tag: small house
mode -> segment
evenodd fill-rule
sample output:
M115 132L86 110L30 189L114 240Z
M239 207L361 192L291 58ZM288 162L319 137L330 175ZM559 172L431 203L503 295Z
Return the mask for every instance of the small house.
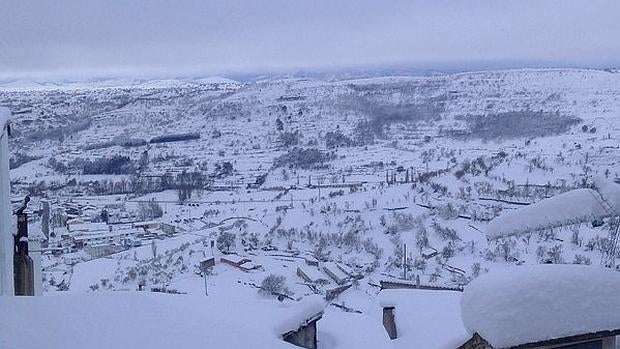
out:
M336 263L332 262L328 262L323 264L323 271L338 284L341 285L345 283L346 283L349 278L349 276L345 273L338 267Z
M438 255L438 252L435 248L431 247L425 247L424 249L423 247L421 254L423 258L428 260L429 259L434 257Z
M310 266L304 266L300 265L297 269L297 274L304 282L316 284L325 284L329 283L328 278L321 273L318 269Z
M123 246L117 244L111 243L96 243L94 244L89 244L84 247L84 251L89 254L93 258L99 258L110 255L120 252L124 250Z
M105 232L109 232L111 230L106 223L75 223L68 225L68 229L70 233L75 234L81 233L84 234L89 234Z
M240 265L239 268L240 269L247 272L254 270L261 270L263 269L262 265L251 261L250 261Z
M221 256L220 261L223 263L230 265L234 267L240 268L243 264L251 261L250 259L236 255L232 254L230 255Z
M176 227L173 225L165 223L160 223L160 227L159 228L166 234L171 235L176 233Z
M160 223L156 221L145 221L143 222L134 222L132 225L133 228L146 230L159 229L160 227Z
M310 266L318 267L319 265L319 260L315 257L311 255L304 255L303 258L306 264Z

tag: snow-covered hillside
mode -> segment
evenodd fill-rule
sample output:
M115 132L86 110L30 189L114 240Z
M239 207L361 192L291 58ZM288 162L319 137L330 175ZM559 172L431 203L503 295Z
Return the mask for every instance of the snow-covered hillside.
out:
M23 88L25 84L0 88L0 104L12 109L11 173L14 202L29 194L34 198L29 209L38 213L40 201L51 203L51 251L43 255L45 293L152 290L203 295L205 287L217 298L229 293L258 294L277 305L273 297L294 301L318 294L328 301L324 324L338 322L343 314L373 332L380 320L378 298L382 281L399 279L405 285L459 289L488 271L541 263L599 265L610 260L616 226L608 207L596 195L608 196L615 206L620 158L620 73L600 70L539 69L479 72L423 77L392 77L339 81L288 79L241 83L225 79L143 81L104 86L92 85ZM325 330L323 348L345 347L343 340ZM213 256L214 265L205 279L199 265ZM32 214L32 231L41 231L40 215ZM264 294L265 283L278 286L276 292ZM596 186L600 176L607 187Z

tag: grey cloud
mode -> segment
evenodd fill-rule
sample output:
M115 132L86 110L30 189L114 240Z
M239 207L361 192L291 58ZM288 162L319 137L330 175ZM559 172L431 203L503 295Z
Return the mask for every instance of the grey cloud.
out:
M0 22L0 76L16 76L39 73L82 71L159 71L202 70L215 72L228 70L281 69L300 67L325 67L372 64L482 61L487 60L529 60L571 62L584 65L615 61L620 55L620 2L615 0L565 1L540 0L402 1L255 0L173 1L153 0L143 1L65 0L53 1L9 0L1 5Z

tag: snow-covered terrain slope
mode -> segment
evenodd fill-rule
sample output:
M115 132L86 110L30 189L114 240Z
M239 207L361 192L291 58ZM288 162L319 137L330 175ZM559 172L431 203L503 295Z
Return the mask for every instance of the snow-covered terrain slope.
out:
M619 201L616 191L620 159L620 74L612 71L569 69L536 69L466 73L425 77L392 77L339 81L286 79L241 83L225 79L153 81L55 88L0 88L0 104L12 110L11 163L12 195L16 205L27 193L34 198L29 209L38 213L45 200L51 205L50 244L54 250L43 254L45 293L144 289L192 294L238 292L258 293L266 280L278 285L276 297L297 299L318 294L329 300L328 308L351 317L370 332L379 321L377 297L382 281L399 279L402 284L458 290L486 272L540 263L600 265L614 259L615 222L606 212ZM206 284L199 266L209 256L215 257ZM103 223L109 229L86 233L80 226ZM31 231L39 236L41 217L33 212ZM326 333L323 342L335 348L342 342ZM325 324L340 321L338 316L325 318ZM602 204L592 194L604 196ZM600 186L599 176L609 186Z

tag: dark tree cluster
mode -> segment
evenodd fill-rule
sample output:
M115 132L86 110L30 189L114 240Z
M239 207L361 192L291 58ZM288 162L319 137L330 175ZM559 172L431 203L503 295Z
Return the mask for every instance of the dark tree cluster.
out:
M320 168L326 166L325 163L335 159L335 154L322 152L316 148L304 148L296 147L291 149L286 153L280 156L274 160L274 167L284 167L308 169Z
M17 153L10 157L9 162L9 168L11 169L15 169L28 162L40 159L42 157L36 156L34 156L23 153Z
M342 147L349 147L354 145L354 141L349 137L345 135L339 130L333 132L327 132L325 135L325 142L327 148L332 149Z
M136 165L129 157L120 155L115 155L110 158L101 158L92 160L86 159L76 159L71 165L76 168L81 168L84 174L112 174L116 175L125 174L133 174L136 170Z
M185 133L183 134L176 134L164 135L155 137L150 140L150 143L155 143L176 142L180 141L200 139L200 134L196 133Z
M467 124L467 131L459 135L462 136L486 139L505 139L527 137L541 137L564 133L571 127L583 121L580 118L548 112L523 110L525 111L515 111L486 115L477 115L464 117Z
M278 138L283 148L288 148L293 146L297 146L300 142L301 138L301 132L298 131L300 130L297 130L293 132L281 132Z

